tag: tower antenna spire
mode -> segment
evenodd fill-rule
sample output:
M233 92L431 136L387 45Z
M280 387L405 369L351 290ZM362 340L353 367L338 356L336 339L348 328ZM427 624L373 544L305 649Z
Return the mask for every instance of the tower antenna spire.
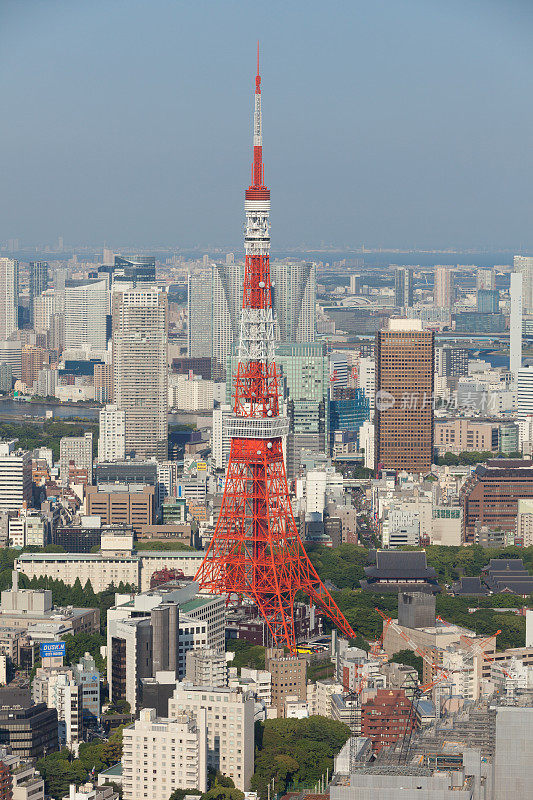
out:
M277 645L286 645L292 653L296 651L296 634L294 614L295 596L301 590L308 595L310 601L322 609L348 638L355 638L355 634L319 578L304 549L294 519L285 469L283 441L289 434L289 419L280 411L278 377L275 359L274 324L269 256L270 250L270 192L264 183L262 156L261 97L258 48L258 58L255 90L252 183L245 193L245 270L233 412L227 423L231 445L221 509L214 534L196 577L204 591L226 595L229 601L245 595L255 603L268 629L268 638Z

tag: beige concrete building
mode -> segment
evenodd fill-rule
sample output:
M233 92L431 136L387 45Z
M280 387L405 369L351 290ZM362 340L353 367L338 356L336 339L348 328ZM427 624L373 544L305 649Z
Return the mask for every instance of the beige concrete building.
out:
M233 779L236 787L242 791L248 790L254 769L254 701L252 697L237 689L205 687L194 687L190 682L182 682L177 684L173 697L169 701L169 718L175 718L184 713L192 714L196 720L201 714L205 714L207 730L207 765Z
M60 441L60 478L63 485L68 484L69 472L69 466L71 461L77 469L87 469L87 482L92 484L93 446L93 436L92 432L86 432L83 436L77 437L63 437Z
M215 686L220 687L228 685L228 672L225 652L210 648L205 649L192 649L186 653L186 671L185 678L196 686Z
M150 587L150 581L154 572L163 568L182 570L185 577L194 577L205 554L203 551L168 552L164 551L140 551L139 554L125 553L114 554L102 552L93 554L69 553L22 553L15 563L15 569L25 574L28 578L46 576L64 581L67 585L73 585L78 577L83 585L89 580L95 592L104 591L112 582L116 587L121 582L137 587L142 591L147 591Z
M434 444L439 456L449 452L455 454L467 451L490 452L498 448L498 425L488 422L475 422L468 419L461 418L435 422Z
M345 691L342 684L330 679L326 679L307 684L307 703L309 715L319 715L332 718L332 701L331 699L334 694L341 694Z
M179 714L170 719L158 718L154 709L141 709L139 720L123 731L122 782L124 800L137 800L142 797L151 800L167 800L176 788L207 792L207 731L205 710L199 709L195 715Z
M533 499L519 499L518 502L516 531L516 537L523 540L523 546L528 547L533 545Z
M285 654L283 648L268 648L266 652L265 666L272 676L271 684L272 704L277 710L279 717L284 716L287 696L297 697L300 702L307 702L306 668L308 664L304 658Z

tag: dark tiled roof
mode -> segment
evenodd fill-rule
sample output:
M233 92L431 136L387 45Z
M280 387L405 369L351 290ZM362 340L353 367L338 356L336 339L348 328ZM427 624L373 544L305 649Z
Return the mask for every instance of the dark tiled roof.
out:
M424 551L409 551L392 550L388 551L377 551L376 564L365 568L365 573L368 578L376 578L391 579L398 578L402 579L417 578L423 578L431 580L436 579L436 573L434 569L427 566L426 555Z
M488 571L492 573L501 573L508 570L523 572L526 572L523 562L523 560L518 558L514 559L500 558L502 559L490 559L489 565L482 571Z
M466 595L489 595L489 589L482 584L479 577L463 577L456 583L452 585L452 593L459 595L463 594Z
M492 586L494 592L510 592L523 595L524 594L529 594L533 593L533 577L513 578L499 580L495 580Z

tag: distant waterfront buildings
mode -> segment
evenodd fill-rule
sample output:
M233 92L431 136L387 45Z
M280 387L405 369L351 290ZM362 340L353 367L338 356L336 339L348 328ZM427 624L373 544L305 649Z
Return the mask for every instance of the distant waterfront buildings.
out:
M19 279L19 265L17 260L6 258L0 258L0 341L8 339L17 329L18 325Z
M453 282L452 266L435 266L434 277L434 302L437 307L446 308L450 308L452 304Z
M518 272L522 274L522 282L523 312L528 314L533 312L533 256L514 255L514 272Z
M408 267L397 267L395 271L395 305L400 308L407 308L413 306L413 299L414 295L413 290L413 278L412 269Z

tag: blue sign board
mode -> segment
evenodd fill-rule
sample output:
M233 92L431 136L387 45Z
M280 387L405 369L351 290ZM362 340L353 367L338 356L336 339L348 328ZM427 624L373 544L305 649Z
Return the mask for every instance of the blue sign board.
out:
M65 656L66 650L66 642L50 642L48 643L40 643L40 652L41 658L46 657L54 657Z

